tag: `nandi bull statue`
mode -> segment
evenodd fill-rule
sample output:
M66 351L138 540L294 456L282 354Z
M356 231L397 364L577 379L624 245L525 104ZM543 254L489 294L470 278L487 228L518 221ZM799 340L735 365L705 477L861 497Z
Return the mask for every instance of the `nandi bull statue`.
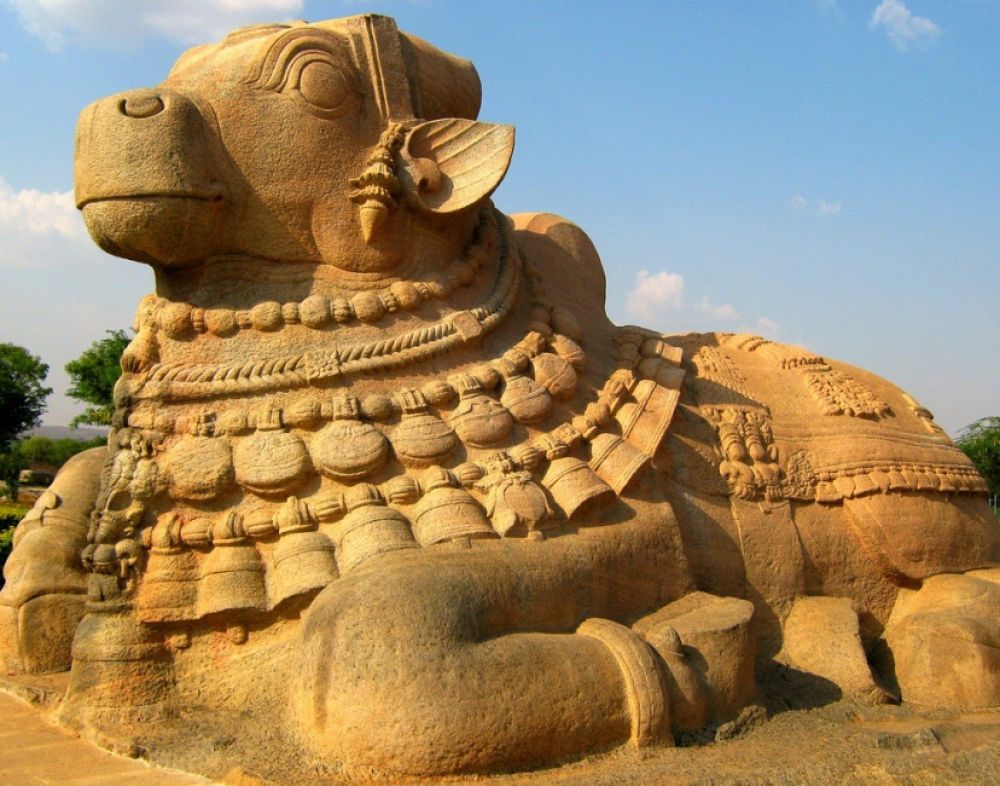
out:
M183 55L161 86L113 95L83 110L77 137L76 198L93 238L105 251L152 266L156 291L138 304L135 338L124 355L109 446L74 458L18 528L0 600L0 657L6 670L26 674L71 670L60 722L107 737L142 728L147 738L228 724L290 783L316 766L350 779L524 770L621 746L668 746L679 733L718 726L755 701L760 670L776 660L827 680L855 699L963 707L1000 704L1000 529L987 506L981 477L915 400L874 375L756 335L665 335L607 321L602 264L583 231L547 213L504 216L489 201L511 162L514 129L477 121L481 87L472 65L399 30L388 17L360 16L335 21L247 27Z

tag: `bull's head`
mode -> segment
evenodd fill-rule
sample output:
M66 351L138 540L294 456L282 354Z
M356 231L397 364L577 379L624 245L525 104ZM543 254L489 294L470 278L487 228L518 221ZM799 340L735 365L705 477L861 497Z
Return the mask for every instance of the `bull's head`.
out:
M513 128L476 122L481 90L473 65L398 31L390 18L364 16L316 24L268 25L237 30L220 43L185 52L160 87L123 93L98 101L83 111L77 130L76 199L95 242L112 254L152 264L163 272L234 255L275 262L330 265L345 271L387 275L415 253L450 254L468 240L479 204L495 189L507 170L513 146Z

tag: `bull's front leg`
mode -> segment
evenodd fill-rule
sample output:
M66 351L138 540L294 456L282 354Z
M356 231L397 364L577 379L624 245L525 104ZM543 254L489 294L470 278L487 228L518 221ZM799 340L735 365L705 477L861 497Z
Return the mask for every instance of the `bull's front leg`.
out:
M398 552L363 566L331 585L314 601L304 621L293 693L293 708L308 746L324 759L344 766L349 773L428 775L524 768L610 748L631 739L637 745L671 741L663 667L653 649L632 629L611 620L629 620L658 607L687 589L686 568L667 505L641 523L625 523L536 542L486 542L465 550L448 546L417 552Z
M102 467L108 452L102 447L83 452L75 456L61 469L53 483L15 530L13 552L4 567L5 584L0 595L0 670L17 673L46 673L69 669L74 631L83 615L87 578L79 555L86 543L90 513L97 497Z

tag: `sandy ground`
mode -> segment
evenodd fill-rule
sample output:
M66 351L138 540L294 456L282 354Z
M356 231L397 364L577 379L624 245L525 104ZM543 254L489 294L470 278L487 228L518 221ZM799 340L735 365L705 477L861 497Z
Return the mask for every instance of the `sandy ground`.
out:
M775 671L766 681L759 708L744 713L743 721L724 728L717 739L683 740L679 747L642 751L625 749L535 773L490 777L448 779L447 783L472 786L547 786L551 784L586 784L590 786L660 785L747 786L835 784L839 786L928 786L937 784L1000 785L1000 709L958 712L922 710L912 706L869 706L843 699L789 671ZM146 735L100 740L106 747L146 758L150 763L196 772L235 786L333 786L347 783L332 772L279 756L263 756L260 746L239 738L237 717L219 717L212 723L182 718L171 728L160 725ZM29 679L0 678L0 687L32 701L40 714L52 711L65 687L65 676ZM289 778L288 767L295 765L299 771ZM6 754L0 750L0 768Z

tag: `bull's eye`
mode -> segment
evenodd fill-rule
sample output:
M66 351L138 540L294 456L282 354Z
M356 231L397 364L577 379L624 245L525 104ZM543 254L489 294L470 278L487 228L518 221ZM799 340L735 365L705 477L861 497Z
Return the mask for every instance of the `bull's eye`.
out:
M295 89L313 112L323 117L333 118L342 116L352 104L351 99L355 92L352 82L342 69L323 57L300 57L293 67L289 86Z

